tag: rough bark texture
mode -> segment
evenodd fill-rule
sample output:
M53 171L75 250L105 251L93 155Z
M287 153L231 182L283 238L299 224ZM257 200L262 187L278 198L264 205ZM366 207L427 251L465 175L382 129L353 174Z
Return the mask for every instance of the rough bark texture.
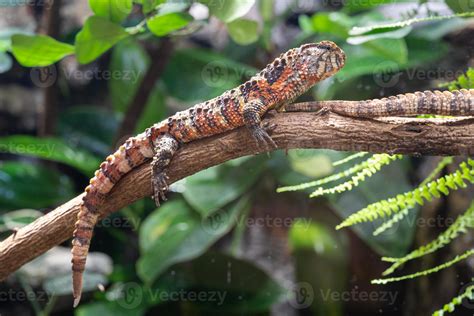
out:
M305 148L325 148L346 151L367 151L375 153L381 152L426 155L472 155L474 151L474 119L465 119L423 120L394 118L381 120L359 119L345 117L330 113L319 115L315 113L270 113L266 119L277 126L272 136L280 149ZM81 201L82 195L79 195L29 225L22 228L0 243L0 280L4 279L24 264L71 237ZM171 183L202 170L234 158L259 153L250 135L244 128L235 131L187 144L180 149L170 165L169 174ZM152 193L150 165L147 163L131 172L120 181L112 191L102 209L104 216Z

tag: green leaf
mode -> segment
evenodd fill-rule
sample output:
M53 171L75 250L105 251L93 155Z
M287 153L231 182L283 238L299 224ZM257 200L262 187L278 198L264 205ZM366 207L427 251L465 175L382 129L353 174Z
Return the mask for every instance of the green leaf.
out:
M241 83L245 78L249 78L256 73L256 69L233 60L225 56L206 49L183 49L175 52L171 58L163 74L163 80L167 90L170 95L181 100L188 101L193 103L209 99L219 95L225 91L233 88ZM181 75L185 72L186 76Z
M115 23L119 23L127 17L131 13L133 4L133 0L89 0L89 5L96 16L102 17Z
M144 306L138 306L134 308L130 308L130 306L125 301L120 303L114 302L109 302L97 302L89 304L80 304L75 315L80 316L90 316L94 315L109 316L140 316L145 315L146 309Z
M445 2L449 7L452 10L456 13L462 13L472 11L470 12L474 11L474 1L470 0L445 0Z
M29 224L38 218L45 214L41 212L33 209L22 209L9 212L0 217L0 231L16 229L20 228Z
M252 263L247 261L235 258L225 254L213 252L209 252L189 263L183 270L191 276L187 277L195 282L191 290L198 292L202 291L215 293L216 300L197 300L194 302L187 302L200 311L200 315L208 314L215 315L257 315L261 313L265 314L272 306L287 299L291 299L291 293L272 278L263 270Z
M329 156L323 152L319 150L301 150L295 149L297 150L288 150L288 160L292 169L297 172L306 176L314 178L324 176L330 174L333 170ZM318 168L313 167L318 165Z
M96 16L91 16L86 21L81 31L76 36L76 55L79 62L83 64L87 64L94 60L105 52L118 42L129 35L122 27L103 18Z
M214 167L204 170L186 178L183 195L187 202L203 216L207 216L234 200L248 190L259 178L261 173L264 169L264 160L259 156L258 158L246 161L238 168L225 164ZM248 170L248 172L242 172L242 170Z
M109 109L103 107L91 106L75 106L66 109L60 113L58 125L58 132L65 143L69 146L76 148L84 149L92 153L96 156L103 158L110 153L112 147L119 144L112 144L115 137L119 121L117 115Z
M123 41L114 47L111 60L110 67L111 72L119 75L112 78L109 82L113 105L116 111L124 113L135 95L148 68L150 63L150 59L142 47L135 41ZM153 88L145 106L145 108L138 122L136 131L140 132L166 116L166 108L163 94L158 83Z
M228 0L224 1L206 0L200 0L198 1L206 5L209 9L211 14L214 15L222 21L227 23L237 19L245 15L252 7L255 3L255 0Z
M142 9L143 13L147 14L154 10L157 6L163 3L165 3L166 0L140 0L140 2L142 5Z
M89 176L98 166L100 162L98 159L86 152L70 147L60 140L55 138L38 138L30 136L16 135L0 138L0 152L4 152L21 155L30 156L63 163L76 168Z
M165 204L158 210L153 213L145 220L140 229L139 238L141 252L141 256L137 264L137 270L139 277L147 283L152 283L166 269L173 264L189 260L198 256L205 252L212 244L231 229L236 221L237 215L244 207L248 207L248 199L242 199L227 211L225 210L219 212L207 219L202 219L194 212L181 200L169 202Z
M33 208L37 209L54 206L74 196L74 189L71 180L65 176L52 169L29 163L17 162L12 161L10 162L0 162L0 210L10 210L24 208Z
M331 13L318 13L312 16L311 20L312 24L312 31L316 33L323 33L332 34L337 36L341 38L347 38L349 29L352 25L354 23L349 16L339 12L333 12Z
M164 36L172 32L180 29L184 27L190 23L193 19L191 15L184 13L175 12L173 13L169 13L161 15L156 15L152 17L147 20L147 25L152 33L158 36Z
M16 34L12 36L12 53L20 64L26 67L38 67L51 65L66 56L74 53L74 47L68 44L62 43L46 35L32 35Z
M403 38L411 32L412 28L410 27L406 27L404 28L396 29L393 31L388 31L386 32L367 35L359 36L353 36L346 39L348 43L353 45L357 45L378 39L398 39Z
M257 21L246 19L237 19L227 24L228 31L231 38L237 43L241 45L248 45L257 41L258 39L258 25Z
M355 27L350 30L349 35L365 35L376 34L391 31L409 26L417 23L435 21L455 18L462 17L470 17L474 16L474 12L466 12L460 14L441 16L432 16L421 18L414 18L403 21L394 22L390 23L385 23L360 27Z

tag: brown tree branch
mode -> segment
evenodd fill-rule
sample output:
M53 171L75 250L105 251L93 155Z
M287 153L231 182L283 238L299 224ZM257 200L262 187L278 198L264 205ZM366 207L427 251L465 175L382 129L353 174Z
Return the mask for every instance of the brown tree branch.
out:
M333 113L318 115L318 113L270 113L266 119L277 126L272 135L280 149L304 148L324 148L347 151L367 151L375 153L385 152L392 153L434 155L471 155L474 151L474 119L421 120L405 118L395 118L380 120L358 119L340 116ZM80 195L21 229L0 243L0 281L27 262L71 237L82 195ZM246 129L242 128L237 130L184 145L173 159L169 169L169 174L171 183L202 170L234 158L259 153ZM120 181L111 193L102 209L104 216L141 198L151 195L150 174L150 164L145 164L131 172Z

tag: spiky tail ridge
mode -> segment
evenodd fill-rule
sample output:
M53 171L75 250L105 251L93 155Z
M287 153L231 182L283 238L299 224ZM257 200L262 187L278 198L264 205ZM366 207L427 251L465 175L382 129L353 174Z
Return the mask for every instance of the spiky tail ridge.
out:
M78 216L73 235L72 248L73 291L74 301L74 308L78 305L81 297L83 282L83 272L85 268L86 260L94 227L96 224L100 215L99 210L106 196L120 179L133 168L143 163L154 155L154 143L156 139L156 135L162 133L166 126L161 125L149 129L144 133L129 139L113 154L108 156L106 160L100 165L100 169L95 172L95 176L90 180L90 184L86 187L85 192Z
M474 89L463 89L450 92L448 91L429 91L401 94L385 98L362 101L329 101L309 102L292 104L285 106L285 110L289 112L304 111L317 111L323 109L327 109L332 112L347 116L370 118L377 117L400 116L410 116L423 114L457 116L474 116Z

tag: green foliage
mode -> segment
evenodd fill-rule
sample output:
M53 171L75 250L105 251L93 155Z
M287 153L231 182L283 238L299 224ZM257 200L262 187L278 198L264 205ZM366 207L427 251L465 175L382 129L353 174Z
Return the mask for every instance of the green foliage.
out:
M451 225L433 241L414 250L402 258L393 258L383 257L382 261L393 262L392 266L383 272L383 275L387 275L393 273L394 271L405 263L409 261L434 252L448 244L462 233L466 233L469 228L474 228L474 201L469 208L461 215L457 218L455 222Z
M464 299L473 300L474 298L474 286L470 286L466 287L463 293L453 298L450 303L444 305L442 309L434 312L432 316L442 316L446 313L444 312L448 312L452 313L455 310L456 306L460 305Z
M120 23L131 13L132 9L133 1L131 0L89 0L89 5L92 10L96 16L100 16L115 23Z
M362 27L355 27L350 31L350 35L369 35L383 33L397 29L408 27L415 23L428 22L450 19L460 17L474 17L474 12L465 12L456 14L444 16L432 16L421 18L414 18L402 21L391 23L386 23L377 25L373 25Z
M450 91L458 89L474 89L474 68L468 68L468 69L465 74L459 76L455 81L451 82L446 85Z
M169 13L160 15L155 15L151 18L147 20L147 25L152 33L158 36L164 36L172 32L180 29L184 27L189 24L192 20L192 16L186 13L176 12Z
M12 136L0 138L0 152L3 152L40 158L48 160L60 162L76 168L85 174L90 176L97 167L100 162L100 160L92 156L88 153L86 151L78 150L67 145L61 140L54 138L36 138L31 136L21 135L15 135L17 136Z
M438 272L451 266L473 255L474 255L474 249L471 249L462 254L457 256L451 260L442 264L426 270L421 271L411 274L398 277L389 278L383 279L378 279L372 280L372 284L386 284L391 282L395 282L414 278L427 275Z
M358 186L360 182L364 181L373 175L385 165L389 165L392 161L403 158L399 155L376 154L367 160L361 163L359 163L343 171L324 178L319 180L314 181L293 186L282 187L277 189L277 192L281 192L303 190L311 187L318 186L342 179L343 178L355 174L351 179L343 183L330 188L325 189L321 187L317 188L309 197L315 197L327 194L340 193ZM343 163L362 155L355 155L357 156L348 157ZM336 163L341 164L341 161Z
M241 45L248 45L257 41L258 39L258 25L257 21L246 19L237 19L227 24L228 31L231 38L237 43Z
M55 39L45 35L29 35L17 34L12 36L12 52L19 63L26 67L41 66L48 66L58 61L66 56L74 53L74 46L56 41Z
M332 165L334 167L344 164L358 158L360 158L365 156L370 153L366 152L359 152L352 155L346 157L340 160L333 162Z
M203 0L198 1L202 3L209 7L210 13L214 15L221 20L226 23L231 22L245 15L251 8L255 4L255 0L229 0L225 1Z
M435 198L439 198L441 194L448 195L450 190L455 190L466 187L465 180L474 184L474 160L468 159L467 162L461 163L457 171L425 184L421 185L414 190L396 196L391 198L374 203L361 210L345 219L342 223L337 226L337 229L350 226L360 222L372 221L379 217L384 217L400 211L406 208L410 208L417 204L422 205L426 202Z
M122 27L103 18L98 16L91 16L86 21L81 31L77 34L75 42L75 50L77 59L81 64L86 64L91 62L108 50L117 43L129 35Z

